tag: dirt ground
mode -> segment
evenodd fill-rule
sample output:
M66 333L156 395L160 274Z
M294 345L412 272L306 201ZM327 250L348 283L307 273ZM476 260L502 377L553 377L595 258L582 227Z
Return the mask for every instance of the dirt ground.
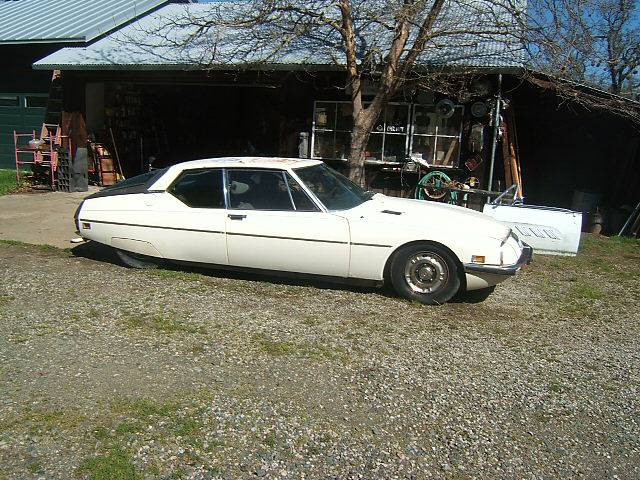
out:
M435 308L412 304L379 290L324 285L210 271L166 269L135 271L119 266L108 251L87 243L70 251L0 241L0 411L0 478L119 479L156 478L342 478L640 478L640 287L640 242L631 240L587 237L577 258L539 257L523 273L503 284L482 304L454 303Z
M48 244L62 249L72 247L70 239L77 236L73 218L74 212L83 198L98 190L98 187L90 186L89 191L69 193L54 191L30 190L24 193L5 195L0 196L0 240L15 240L35 244Z

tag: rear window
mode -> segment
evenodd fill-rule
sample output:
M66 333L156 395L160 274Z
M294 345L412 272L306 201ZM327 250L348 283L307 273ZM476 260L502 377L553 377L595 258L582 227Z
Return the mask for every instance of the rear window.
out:
M188 206L194 208L225 208L224 192L223 187L223 177L221 169L194 169L183 172L167 191Z
M165 173L167 169L156 170L122 180L115 184L104 188L100 191L86 198L96 198L108 196L143 193Z

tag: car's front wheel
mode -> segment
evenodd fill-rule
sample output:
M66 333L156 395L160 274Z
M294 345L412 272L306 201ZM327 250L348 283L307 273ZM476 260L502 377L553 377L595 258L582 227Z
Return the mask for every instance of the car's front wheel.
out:
M155 268L159 266L159 259L152 257L140 254L119 249L116 249L116 253L121 262L126 266L133 268L142 269L150 269Z
M425 243L409 245L396 252L392 260L389 271L391 283L398 294L407 299L426 304L444 304L458 292L461 284L457 266L451 254L439 246Z

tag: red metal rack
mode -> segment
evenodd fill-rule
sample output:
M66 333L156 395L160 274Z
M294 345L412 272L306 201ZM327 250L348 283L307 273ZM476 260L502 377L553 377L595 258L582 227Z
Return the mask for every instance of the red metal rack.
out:
M38 165L48 169L50 182L52 190L59 189L64 189L69 185L62 185L67 181L60 177L58 170L62 161L68 164L71 158L71 145L68 136L62 134L62 130L60 126L56 124L43 124L39 139L36 134L35 130L30 133L17 133L14 129L14 141L16 165L16 173L17 181L20 182L21 178L20 166L29 164L34 165Z

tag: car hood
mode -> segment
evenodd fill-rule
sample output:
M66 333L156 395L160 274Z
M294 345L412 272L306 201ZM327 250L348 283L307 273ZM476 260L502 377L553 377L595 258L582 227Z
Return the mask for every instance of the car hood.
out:
M437 225L461 232L485 235L493 239L502 240L508 236L510 228L503 224L484 214L471 209L447 204L428 201L393 197L386 196L382 194L376 194L372 199L351 210L340 213L349 218L364 218L370 222L389 224L390 227L403 224L420 225L421 222L427 222L429 226Z

